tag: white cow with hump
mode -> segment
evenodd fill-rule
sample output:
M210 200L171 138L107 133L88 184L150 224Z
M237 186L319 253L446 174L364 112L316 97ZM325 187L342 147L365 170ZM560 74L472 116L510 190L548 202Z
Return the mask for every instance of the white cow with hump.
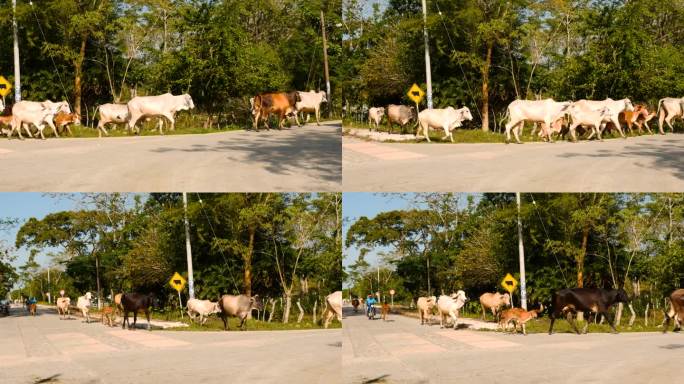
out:
M305 122L308 122L308 113L314 113L316 118L317 125L321 126L320 125L320 116L321 104L327 102L326 92L322 91L317 92L312 90L308 92L300 91L298 92L300 100L295 103L295 107L298 115L299 112L307 113L307 118ZM300 121L297 121L298 126Z
M590 139L595 133L601 141L601 131L607 122L611 122L618 117L609 108L605 106L597 110L590 108L583 104L574 104L567 110L572 122L569 128L570 133L574 142L577 142L576 129L579 126L591 127L592 132L588 139Z
M601 135L607 122L612 122L622 137L627 138L622 130L618 117L622 112L629 111L634 111L634 107L629 99L614 100L610 98L603 100L580 100L573 103L573 107L578 107L587 110L591 110L598 111L607 108L609 117L601 124L600 128L596 128L589 137L589 140L596 133L600 141L602 140Z
M450 296L444 295L440 296L437 302L437 306L440 317L440 328L444 328L444 324L446 321L446 317L449 316L452 320L453 328L457 329L457 323L458 314L460 310L468 300L464 291L460 290Z
M510 133L512 129L517 143L521 143L520 136L522 128L525 122L543 123L542 128L543 136L547 138L551 142L553 142L550 131L550 127L558 120L564 116L568 107L570 106L571 102L558 102L551 99L546 99L542 100L514 100L507 108L506 116L509 117L509 121L506 125L506 143L510 143L511 137Z
M419 297L416 304L418 310L420 315L421 325L426 324L430 325L432 317L432 309L436 304L437 300L435 296L431 296L429 297Z
M35 125L42 139L45 139L43 130L46 124L52 128L55 137L59 137L57 130L53 122L55 115L60 112L71 113L70 107L67 102L54 102L47 100L42 102L28 101L20 101L14 104L12 108L12 126L8 137L11 137L14 131L16 130L20 139L23 139L21 132L22 126L29 137L33 137L30 131L30 125Z
M188 315L194 323L195 317L198 316L199 318L199 323L203 325L211 314L219 313L221 310L218 305L218 302L212 302L209 300L201 300L192 298L188 300L186 304Z
M429 133L429 128L442 129L444 130L444 134L443 140L449 137L452 143L454 141L453 134L453 130L458 127L462 126L463 121L470 120L473 118L469 108L465 107L457 109L450 106L443 109L425 109L418 114L419 127L416 133L416 137L420 135L421 131L423 136L430 142Z
M371 107L368 112L369 124L371 131L374 124L377 132L379 125L380 124L385 113L385 108L383 107Z
M99 113L98 130L99 137L101 137L103 132L107 136L106 124L120 124L127 123L130 117L127 104L108 103L99 106L98 109Z
M658 105L658 111L657 111L659 126L659 130L660 134L665 134L663 127L663 122L665 122L670 128L672 132L675 132L671 123L673 119L678 117L684 120L684 98L671 98L670 97L659 100Z
M144 117L164 117L171 123L170 130L175 130L175 114L179 111L192 109L195 107L190 94L174 95L167 93L166 94L155 96L137 96L130 100L127 104L129 115L128 127L130 131L138 132L135 127L138 120ZM161 123L159 129L160 134L163 134Z

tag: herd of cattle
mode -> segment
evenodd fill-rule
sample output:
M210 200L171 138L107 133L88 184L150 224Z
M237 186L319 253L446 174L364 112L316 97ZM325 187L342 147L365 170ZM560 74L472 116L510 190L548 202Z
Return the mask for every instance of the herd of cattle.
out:
M228 330L228 317L237 317L240 321L239 329L245 329L245 322L253 310L261 311L265 308L258 295L251 296L247 295L223 295L216 303L209 300L189 299L186 304L187 314L193 322L204 325L210 315L217 314L223 320L224 330ZM160 307L160 302L154 294L128 293L119 293L114 296L113 305L104 306L101 311L101 322L110 326L114 326L117 315L123 314L122 328L136 329L137 313L144 313L147 320L147 329L150 330L150 313L152 308ZM323 314L324 327L327 328L334 317L342 321L342 291L337 291L325 297L325 306ZM76 307L87 323L90 323L90 311L92 300L92 294L88 291L85 295L78 297ZM69 297L63 296L56 299L56 307L60 319L70 319L71 301ZM133 324L131 328L129 319L129 313L133 314Z
M533 136L537 130L537 126L541 126L538 135L542 139L553 143L555 135L564 138L569 132L573 141L577 142L577 131L591 132L587 139L595 136L601 141L603 132L615 130L624 138L623 125L631 133L635 125L640 135L645 127L649 133L653 133L647 123L658 115L659 133L664 134L663 123L667 124L673 132L672 120L676 118L684 119L684 98L663 98L658 103L657 112L651 112L645 104L633 104L629 99L615 100L609 98L604 100L586 100L557 102L552 99L536 100L515 100L508 106L504 118L509 120L505 126L507 143L511 141L511 131L519 144L525 122L534 123ZM401 133L411 121L416 120L416 138L423 137L430 141L428 133L430 128L444 131L444 141L447 137L454 143L453 130L462 126L464 122L474 119L468 107L457 109L450 107L439 109L425 109L416 115L414 107L393 104L386 107L373 107L368 110L368 123L371 129L377 129L386 115L388 133L392 133L393 125L398 124Z
M618 333L608 313L609 309L618 303L628 303L629 299L626 292L622 289L579 288L557 290L553 295L548 313L550 319L549 336L553 333L554 322L558 318L565 317L576 333L580 334L573 317L578 313L589 313L597 316L601 315L607 320L613 332ZM525 310L521 308L504 309L511 306L511 296L507 293L503 294L497 292L483 294L478 298L482 309L482 319L485 320L487 311L491 311L499 326L505 332L513 324L513 331L517 332L519 326L526 335L524 324L530 320L538 317L546 309L540 303L539 308L531 310ZM435 309L440 319L440 327L444 328L449 319L454 329L458 328L457 321L459 313L468 300L466 294L462 289L450 295L420 297L415 301L421 325L431 325L433 312ZM670 305L665 313L664 326L663 332L667 332L670 321L674 321L674 331L679 331L684 321L684 289L676 289L668 298ZM363 300L355 298L352 302L355 310ZM588 321L583 328L582 333L587 333Z
M97 127L99 138L103 133L108 136L107 125L126 124L129 133L139 133L138 122L159 117L158 125L159 133L163 134L163 121L167 119L170 130L174 130L176 113L195 108L192 98L189 94L175 95L167 93L162 95L133 97L127 104L111 103L100 105L95 112L99 114ZM15 133L23 140L22 130L30 137L34 136L32 129L38 130L34 133L45 140L44 129L49 126L56 138L65 130L71 135L70 124L81 125L80 116L72 112L67 102L54 102L47 100L42 102L30 101L20 101L11 106L11 115L0 116L0 126L7 126L1 131L11 138ZM254 121L254 129L258 130L258 122L262 119L267 129L270 115L275 113L279 118L278 128L282 128L286 118L294 118L298 126L301 125L298 118L298 113L307 113L315 114L316 120L320 126L321 104L327 102L326 92L306 91L284 93L263 93L250 99L251 111ZM6 110L0 100L0 111Z

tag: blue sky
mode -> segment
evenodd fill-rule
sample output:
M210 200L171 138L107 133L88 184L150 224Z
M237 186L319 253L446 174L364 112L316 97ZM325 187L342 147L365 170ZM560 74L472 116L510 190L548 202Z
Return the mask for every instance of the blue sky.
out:
M343 193L343 238L346 238L347 231L352 224L362 216L372 218L381 212L411 208L412 204L411 200L416 194L365 193L356 192L352 193ZM347 266L355 261L360 253L358 248L343 248L343 266ZM376 253L389 250L377 248L367 254L366 261L372 266L377 265L378 259ZM466 193L460 201L464 208L467 203ZM474 202L477 202L479 196L477 194Z
M0 202L2 202L2 207L0 213L0 218L14 218L19 219L19 223L13 228L11 228L6 231L0 231L0 240L3 246L8 246L13 248L18 230L25 221L32 217L40 219L51 213L67 210L77 209L77 202L69 197L78 197L78 194L48 194L23 192L21 193L0 193ZM26 262L28 257L28 250L24 248L14 251L17 258L12 264L16 266L20 266ZM47 253L54 250L47 249L38 255L36 260L40 265L46 267L49 263Z

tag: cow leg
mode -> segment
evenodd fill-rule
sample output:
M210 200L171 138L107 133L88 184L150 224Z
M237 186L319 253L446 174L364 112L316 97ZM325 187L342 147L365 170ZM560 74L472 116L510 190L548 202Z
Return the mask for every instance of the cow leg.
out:
M126 325L128 321L128 311L124 310L123 312L123 316L124 318L122 324L122 329L125 329ZM129 324L129 328L130 330L130 326Z
M54 124L51 118L46 121L48 125L49 126L50 126L56 138L57 137L58 139L59 135L57 129ZM41 129L41 136L44 140L43 134Z
M648 124L648 122L644 121L643 125L645 126L649 134L653 134L653 132Z
M552 137L550 132L553 121L548 120L543 123L541 127L542 134L546 136L547 140L551 143L555 142L554 141Z
M315 111L316 117L317 125L320 126L320 107L317 107Z
M619 133L623 139L625 139L627 138L624 132L621 127L621 126L617 117L614 117L612 121L615 125ZM631 128L630 126L630 130L631 132Z
M577 327L573 317L573 312L569 311L568 311L566 315L566 319L570 324L575 332L579 335L580 333Z
M222 312L221 314L221 318L224 324L224 331L229 330L228 323L228 318L226 314Z
M241 330L245 330L244 327L245 322L247 317L246 313L245 315L241 316L241 321L239 327Z
M444 314L440 311L440 329L444 328L443 323L444 318Z
M452 321L454 331L455 330L457 329L457 316L452 309L451 311L450 309L449 314L449 315Z
M139 116L132 114L131 115L127 126L129 134L132 133L138 134L137 133L135 130L136 124L140 117L141 116Z
M137 318L138 309L135 309L133 313L134 321L132 330L136 330ZM129 325L129 331L131 328L129 323Z
M665 120L665 121L670 128L672 133L674 132L674 129L671 123L671 121L675 116L673 115L669 115Z

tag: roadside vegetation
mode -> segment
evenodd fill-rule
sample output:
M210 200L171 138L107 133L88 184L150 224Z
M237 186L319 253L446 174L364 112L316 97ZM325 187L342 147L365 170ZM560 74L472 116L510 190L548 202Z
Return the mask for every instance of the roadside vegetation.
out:
M667 305L666 297L674 290L684 286L684 194L585 193L561 194L533 194L523 193L520 213L525 254L528 309L536 309L542 303L546 309L540 322L546 325L552 294L562 288L586 287L626 289L631 306L618 304L610 312L617 313L620 329L627 328L634 309L635 319L631 329L654 329L642 327L648 309L649 327L660 324ZM346 236L346 249L355 248L358 255L345 269L346 289L343 297L361 296L380 291L382 299L389 300L388 290L395 289L394 303L406 307L420 296L438 295L464 290L469 300L461 311L464 316L482 316L478 297L485 292L503 291L499 283L508 272L519 280L517 224L517 208L514 193L461 194L419 193L393 195L397 199L405 199L409 208L382 212L374 217L352 217ZM513 293L513 305L520 306L519 290ZM371 251L377 255L378 262L368 262ZM567 323L563 318L555 324Z
M10 293L13 298L34 296L45 303L49 291L54 301L62 288L75 304L77 296L92 291L94 310L99 304L112 305L113 295L120 292L154 293L161 302L163 313L155 307L155 317L168 320L180 318L178 296L168 283L175 271L187 278L187 270L183 203L181 195L176 193L148 194L104 194L50 194L46 199L71 199L76 208L26 220L4 219L4 230L18 229L15 245L0 243L1 298ZM300 304L305 316L312 316L315 307L318 321L325 306L325 296L341 288L341 193L250 193L246 194L228 193L223 194L188 194L188 216L192 249L196 298L215 301L223 294L259 295L267 312L274 311L272 322L297 324ZM16 267L12 266L20 248L29 254L28 261ZM37 263L37 255L47 256L49 266ZM182 292L183 305L188 301L187 284Z

